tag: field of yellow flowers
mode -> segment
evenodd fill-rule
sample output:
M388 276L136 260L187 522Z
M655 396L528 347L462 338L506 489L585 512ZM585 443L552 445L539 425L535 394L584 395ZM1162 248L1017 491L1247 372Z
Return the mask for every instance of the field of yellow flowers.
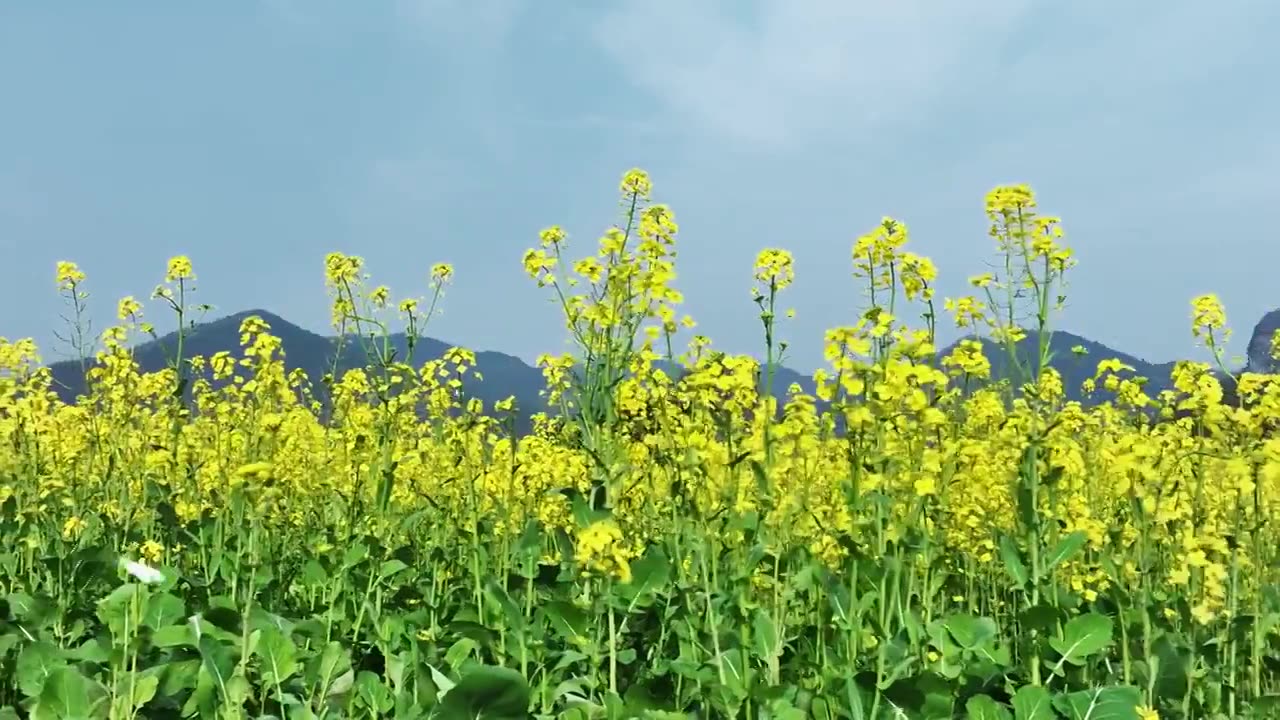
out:
M828 332L813 397L796 388L775 402L772 376L785 351L785 296L796 275L791 254L776 248L760 253L752 277L763 359L718 353L681 313L675 268L677 224L640 170L622 179L623 220L578 255L562 229L548 228L522 261L532 280L559 303L576 351L542 358L548 407L529 434L516 435L512 402L485 408L467 397L475 356L462 348L424 362L394 355L386 338L399 327L420 335L454 271L437 264L427 298L400 301L367 279L360 258L333 253L325 264L337 336L365 346L369 366L310 378L287 371L280 341L255 317L243 323L240 352L188 358L179 339L167 370L143 375L128 348L153 330L131 297L86 361L89 390L72 405L59 401L31 341L0 341L0 718L670 718L1084 720L1278 717L1280 491L1279 378L1246 374L1238 379L1239 405L1225 405L1219 374L1227 320L1214 296L1194 300L1191 325L1212 363L1179 363L1172 390L1152 398L1130 368L1103 357L1087 389L1097 404L1070 403L1049 355L1048 334L1073 262L1059 220L1042 214L1026 186L995 188L985 201L1001 271L973 278L974 296L937 300L933 263L907 249L907 226L889 218L852 244L851 274L867 293L866 313ZM186 329L195 311L193 266L175 257L153 298ZM965 340L940 359L934 341L940 321L997 339L1014 378L995 383L981 343ZM88 279L68 261L55 278L75 317L84 316Z

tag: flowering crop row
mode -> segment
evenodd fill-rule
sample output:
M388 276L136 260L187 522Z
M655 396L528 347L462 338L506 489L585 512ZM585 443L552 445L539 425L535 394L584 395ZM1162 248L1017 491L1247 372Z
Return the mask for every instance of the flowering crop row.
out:
M433 267L428 298L399 300L368 281L360 258L334 253L324 263L338 338L364 346L369 365L312 378L287 370L281 342L258 317L243 322L239 350L191 358L182 343L195 310L192 263L176 257L153 297L175 314L180 330L167 370L141 373L129 345L150 332L141 303L129 297L87 361L87 392L74 403L61 403L30 341L0 342L0 705L0 717L885 718L1273 718L1280 656L1275 513L1280 502L1280 381L1271 375L1239 376L1237 404L1225 404L1219 376L1226 318L1212 295L1194 301L1192 325L1214 363L1179 363L1171 389L1152 398L1131 368L1104 358L1085 389L1095 403L1071 402L1050 353L1049 334L1073 260L1058 219L1042 215L1028 187L998 187L985 201L1001 271L973 278L974 295L935 302L933 263L909 250L907 226L888 218L852 245L852 276L868 293L865 313L826 334L825 361L811 396L795 386L776 402L773 372L787 352L783 299L797 272L790 253L770 248L757 257L753 295L763 337L762 360L717 352L681 311L675 271L677 224L669 207L652 203L649 177L633 170L621 182L624 218L581 260L561 228L548 228L522 261L532 280L559 302L575 352L540 358L549 410L518 436L512 401L485 408L465 393L478 378L473 353L459 348L426 361L394 352L388 336L401 327L420 338L454 273L448 264ZM963 340L939 358L934 335L941 318L996 340L1008 378L993 378L983 342ZM57 267L57 284L78 319L88 302L87 277L69 261Z

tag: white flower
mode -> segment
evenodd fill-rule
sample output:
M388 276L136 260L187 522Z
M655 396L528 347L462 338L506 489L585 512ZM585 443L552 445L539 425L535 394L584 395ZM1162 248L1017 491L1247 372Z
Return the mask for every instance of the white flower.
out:
M121 558L120 565L128 574L145 584L158 584L164 580L164 575L158 570L138 561L134 561Z

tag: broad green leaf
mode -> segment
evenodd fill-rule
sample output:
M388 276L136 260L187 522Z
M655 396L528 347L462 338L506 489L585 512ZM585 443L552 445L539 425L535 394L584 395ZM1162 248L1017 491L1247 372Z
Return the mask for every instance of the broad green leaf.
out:
M342 676L351 669L351 660L349 651L336 641L330 641L325 646L320 656L313 659L308 670L307 680L323 689L324 695L329 695Z
M374 714L379 716L388 712L395 706L395 700L391 691L376 674L368 671L361 671L355 679L355 693L362 704Z
M1041 686L1026 685L1018 689L1012 698L1015 720L1057 720L1052 707L1052 701L1048 690Z
M1043 572L1046 577L1060 564L1070 561L1084 546L1088 538L1087 534L1083 531L1076 531L1062 538L1055 546L1046 557Z
M1113 686L1086 690L1058 695L1054 700L1054 705L1067 720L1138 720L1137 709L1140 702L1140 694L1138 688L1127 686Z
M309 559L303 566L300 578L305 587L320 587L325 585L328 578L328 574L320 563L314 559Z
M755 614L753 622L753 646L758 657L766 659L774 658L782 653L782 641L777 627L769 613L765 608L758 608Z
M175 696L186 691L195 689L201 669L201 663L199 659L192 658L187 660L174 661L166 664L159 693L163 696Z
M631 601L633 607L646 595L657 591L666 585L671 573L671 562L661 547L654 544L642 557L631 563L632 578L628 583L616 585L616 589L620 596Z
M132 681L132 707L135 711L140 709L154 698L159 686L159 675L154 672L149 673L138 673Z
M259 672L263 683L271 686L285 681L298 671L297 648L292 639L276 628L268 626L256 631L261 633L255 652L260 660Z
M326 696L330 697L346 695L354 686L355 678L355 673L353 669L349 669L336 677L329 686L326 692Z
M152 633L150 640L153 646L159 648L166 648L185 645L194 647L197 643L194 626L188 622L181 625L172 625L161 628Z
M437 689L437 701L443 700L446 694L456 686L455 682L432 665L428 665L433 681Z
M954 715L954 707L955 701L951 692L927 692L920 712L922 720L951 720Z
M966 712L968 720L1009 720L1011 716L1007 708L997 702L988 695L981 694L971 697L966 703Z
M62 667L53 671L46 680L31 715L33 720L89 720L98 716L97 708L105 701L105 690L98 684L86 678L76 668Z
M1053 637L1049 641L1050 646L1062 656L1062 661L1081 666L1085 659L1106 649L1113 642L1113 622L1110 617L1096 612L1075 617L1068 621L1063 630L1062 638Z
M506 668L489 666L478 666L466 673L457 684L445 693L437 710L437 716L442 720L522 720L528 716L531 699L531 691L525 678L517 672Z
M203 670L207 673L213 688L217 695L223 698L230 698L228 683L235 669L236 659L232 649L206 634L200 638L197 644L200 652Z
M147 602L146 612L142 619L142 625L155 630L183 621L186 616L186 608L184 602L179 598L169 593L158 593L150 597Z
M369 551L369 547L363 543L357 541L347 546L343 559L343 565L348 568L353 568L361 563L368 557Z
M16 665L16 679L19 690L28 697L38 697L48 678L58 669L65 666L66 662L58 648L49 642L41 640L27 646L19 654Z
M747 692L746 659L742 650L733 648L722 652L711 661L718 668L725 679L724 689L728 691L733 698L740 700L745 699Z
M12 617L29 633L33 633L52 624L59 614L58 610L53 601L46 596L38 593L34 596L23 592L13 592L6 597Z
M511 597L510 593L493 578L489 578L486 582L484 588L486 597L500 612L505 621L506 626L510 629L523 632L526 626L526 619L520 608Z
M956 614L944 619L944 626L959 645L968 650L974 650L997 637L998 629L993 619L987 618L978 618L965 614Z
M829 606L833 614L833 618L838 626L843 629L848 629L854 625L854 613L852 601L848 587L833 576L824 575L824 583Z
M591 630L590 621L585 612L568 602L564 601L554 601L544 606L543 611L553 627L562 637L571 642L576 642L579 638L590 638Z
M84 662L105 664L109 662L111 654L110 641L101 637L94 637L87 640L79 646L65 652L65 657L69 660L75 662Z
M393 558L382 563L380 569L380 575L382 579L386 579L405 570L409 567L406 563L401 560Z
M128 634L128 630L134 623L135 612L140 612L142 617L147 617L149 606L146 589L142 585L131 583L126 583L119 586L104 598L98 602L97 616L109 629L117 642L123 641L124 636Z
M470 638L464 637L455 642L446 652L445 657L446 662L453 671L457 672L468 657L480 647L476 641Z
M769 704L767 716L762 714L762 718L770 718L773 720L808 720L809 716L805 711L797 707L790 701L784 698L776 698Z

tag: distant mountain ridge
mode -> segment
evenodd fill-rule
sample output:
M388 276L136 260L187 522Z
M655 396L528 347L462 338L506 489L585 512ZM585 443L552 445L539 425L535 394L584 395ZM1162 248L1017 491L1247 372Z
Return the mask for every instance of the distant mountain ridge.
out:
M270 332L281 340L287 370L300 369L315 381L332 368L338 338L308 331L267 310L248 310L199 324L187 332L184 342L184 355L209 357L222 350L238 355L240 350L240 326L247 317L258 316L270 326ZM1088 404L1092 401L1080 395L1081 382L1093 376L1099 360L1115 358L1133 367L1137 374L1148 378L1148 393L1153 396L1170 386L1169 376L1175 362L1153 363L1065 331L1057 331L1051 336L1052 365L1062 374L1068 398ZM483 400L487 409L499 400L513 396L525 417L546 408L540 392L544 387L543 372L515 356L495 351L476 351L476 369L484 379L466 384L467 395ZM176 332L137 345L133 352L143 372L161 370L176 343ZM59 396L69 402L84 392L85 385L79 360L66 360L50 365ZM782 399L792 384L799 384L807 393L814 390L813 376L780 366L775 369L773 393ZM981 339L995 379L1007 378L1008 351L987 338ZM452 345L428 336L416 340L414 364L441 357ZM348 338L337 364L341 370L367 365L362 347ZM1037 341L1034 331L1018 346L1021 357L1033 357ZM402 358L407 345L403 332L390 338ZM1268 317L1280 325L1280 310ZM1082 356L1072 351L1078 345L1088 352ZM939 351L942 356L954 349L955 343Z
M314 383L332 369L339 345L335 336L325 336L306 330L266 310L248 310L196 325L187 331L184 340L184 355L210 357L221 350L240 355L240 327L245 319L256 315L269 325L271 334L280 339L286 370L302 369ZM487 407L514 394L519 407L535 412L544 406L539 393L543 386L542 372L514 356L494 351L476 351L477 369L483 376L484 381L469 383L467 393L484 401ZM134 349L134 356L145 373L163 369L176 346L177 333L173 332L139 344ZM84 392L85 384L79 359L56 362L50 366L59 395L68 402ZM357 339L349 337L341 346L341 356L337 358L339 371L368 365L366 354ZM452 345L430 337L418 337L414 350L415 364L442 357ZM406 335L399 333L390 338L399 358L404 358L407 345Z

